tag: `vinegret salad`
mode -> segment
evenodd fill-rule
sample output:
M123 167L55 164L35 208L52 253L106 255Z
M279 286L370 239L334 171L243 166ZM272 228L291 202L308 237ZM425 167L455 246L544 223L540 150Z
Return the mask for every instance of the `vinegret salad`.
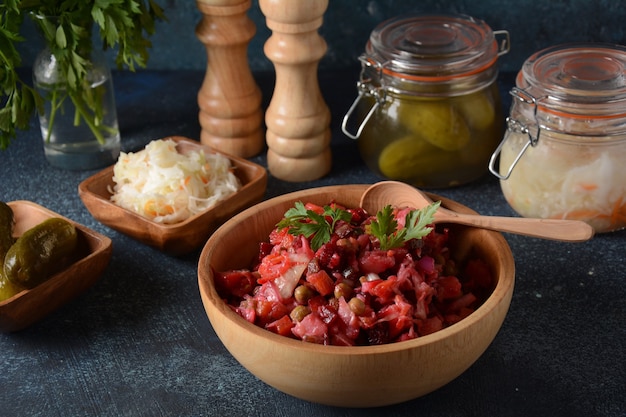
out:
M452 258L448 245L450 229L436 229L432 223L434 214L441 202L419 209L386 206L373 216L361 208L347 208L332 202L326 206L297 202L284 215L270 234L267 241L260 244L258 257L250 268L214 273L217 291L233 310L251 323L284 336L318 344L346 346L383 344L407 340L430 334L462 320L480 306L493 290L494 282L487 264L482 259L471 259L462 263Z

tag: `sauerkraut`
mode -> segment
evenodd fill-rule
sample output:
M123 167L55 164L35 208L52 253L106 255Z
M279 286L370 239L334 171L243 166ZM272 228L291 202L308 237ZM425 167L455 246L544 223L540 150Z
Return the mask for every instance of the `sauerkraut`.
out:
M510 178L500 181L504 196L513 209L525 217L583 220L591 225L596 232L608 232L626 227L626 141L599 137L593 139L583 138L577 140L552 132L542 131L542 135L537 145L527 149L513 169ZM501 153L501 172L506 172L520 152L523 146L529 140L525 133L508 132Z
M193 215L209 208L238 190L242 186L239 180L234 174L230 160L224 155L199 151L192 151L182 154L177 151L175 141L170 139L159 139L151 142L142 150L135 153L122 153L114 167L113 180L115 184L112 191L111 201L120 206L137 213L158 223L170 224L183 221Z

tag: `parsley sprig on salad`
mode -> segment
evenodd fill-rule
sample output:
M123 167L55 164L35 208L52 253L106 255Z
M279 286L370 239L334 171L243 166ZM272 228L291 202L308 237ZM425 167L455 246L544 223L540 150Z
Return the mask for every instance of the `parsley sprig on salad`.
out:
M389 204L376 214L376 219L371 222L365 232L374 236L379 240L381 249L386 250L403 246L408 241L412 239L419 239L427 235L432 231L432 227L427 227L434 221L434 215L441 202L437 202L423 208L409 211L405 219L405 226L398 229L398 223L394 216L393 209ZM324 206L322 214L306 208L302 202L296 202L294 207L285 212L284 218L277 225L278 229L288 228L288 232L293 235L302 235L307 238L311 237L311 249L316 250L329 241L336 225L339 220L349 222L352 216L349 212L338 207Z
M311 248L315 250L319 249L322 245L330 240L331 235L338 220L342 220L348 222L351 220L351 214L347 211L337 207L323 206L324 212L319 214L312 210L308 210L302 202L296 202L295 207L288 210L285 214L283 219L277 225L278 229L289 228L289 233L293 235L302 235L308 238L312 236L311 243Z
M437 202L420 209L412 210L407 214L404 227L398 229L398 224L394 216L392 206L388 205L376 214L376 220L371 222L369 229L369 233L378 238L380 242L380 249L386 250L403 246L408 241L412 239L419 239L427 235L432 231L432 227L426 227L433 222L435 213L441 202Z

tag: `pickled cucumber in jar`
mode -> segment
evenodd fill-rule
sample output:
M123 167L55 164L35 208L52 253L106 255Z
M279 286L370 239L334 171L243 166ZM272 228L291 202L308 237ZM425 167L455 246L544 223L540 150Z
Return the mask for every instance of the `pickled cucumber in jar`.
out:
M420 188L443 187L455 186L463 183L467 177L475 174L467 168L467 164L459 163L466 156L461 152L452 152L444 151L411 134L390 144L383 149L378 160L378 170L387 178L406 182ZM451 166L460 168L450 171Z
M462 149L467 146L470 141L470 131L461 113L451 104L450 100L417 100L412 99L406 100L402 105L398 107L398 118L400 123L410 131L419 136L433 145L446 151L454 151Z
M359 139L359 150L363 159L371 170L385 178L403 181L422 188L435 188L455 186L474 180L486 173L489 159L501 138L504 125L497 88L494 84L476 92L455 97L417 98L413 96L388 94L384 103L379 106L364 127ZM358 109L361 119L371 108L373 101L362 102Z
M482 130L489 129L496 121L496 112L495 105L492 101L490 95L485 91L480 91L467 95L456 98L454 105L463 116L469 126L476 129Z

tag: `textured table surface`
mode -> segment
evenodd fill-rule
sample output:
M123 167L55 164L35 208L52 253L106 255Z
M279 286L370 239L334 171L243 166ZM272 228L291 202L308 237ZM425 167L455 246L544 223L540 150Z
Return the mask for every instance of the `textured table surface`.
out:
M86 293L38 323L18 333L0 335L0 413L4 416L350 416L583 416L626 416L626 287L625 283L626 231L597 236L585 243L563 243L505 234L516 260L516 286L510 310L499 334L481 358L459 378L431 394L409 402L378 409L347 409L322 406L290 397L257 380L234 360L217 338L203 310L197 286L197 263L199 251L181 258L170 257L97 223L84 207L77 194L77 184L95 172L71 172L54 169L45 162L38 129L33 120L33 129L20 134L7 151L0 152L0 200L31 200L113 238L113 258L101 279ZM116 96L124 151L138 150L151 140L174 134L199 139L196 97L204 72L177 72L115 73ZM319 74L322 92L333 114L333 170L326 178L308 183L290 183L269 177L266 198L307 187L349 183L370 183L381 180L367 170L359 158L355 142L345 137L339 129L341 118L355 97L358 71ZM492 175L461 188L432 190L488 215L513 215ZM273 86L272 74L256 74L267 106ZM502 75L500 81L507 110L511 77ZM265 152L251 160L266 166Z

